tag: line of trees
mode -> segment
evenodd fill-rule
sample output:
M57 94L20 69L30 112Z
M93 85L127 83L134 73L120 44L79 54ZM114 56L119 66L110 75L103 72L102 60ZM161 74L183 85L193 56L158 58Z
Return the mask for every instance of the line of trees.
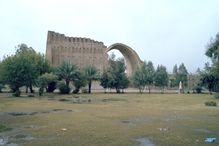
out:
M158 87L160 87L161 91L163 91L165 86L169 85L168 84L168 74L165 66L159 65L158 66L156 70L155 70L152 62L151 61L147 62L144 62L142 66L141 67L137 69L132 78L133 84L134 86L138 88L140 93L142 93L147 87L150 94L151 90L151 87L154 85Z
M32 47L29 47L25 44L21 44L16 47L16 53L13 55L4 57L4 59L0 63L0 91L7 83L15 96L20 96L20 88L24 86L26 87L26 92L30 91L32 93L34 92L33 87L38 87L39 91L39 95L43 95L44 91L48 92L52 92L58 88L60 93L67 94L71 92L78 93L80 89L86 86L88 87L88 93L91 93L92 82L96 80L100 80L100 85L104 88L105 92L109 89L115 89L117 93L124 92L124 89L128 87L130 84L138 88L140 93L144 92L147 88L150 94L151 88L155 86L160 88L163 93L165 87L168 86L170 80L173 87L178 85L181 80L186 87L187 81L187 75L188 73L183 63L178 68L175 64L173 71L173 77L169 80L169 74L168 74L165 66L159 65L155 70L152 61L144 62L142 66L138 68L131 78L128 78L125 72L126 70L125 62L123 58L116 59L113 53L109 58L109 66L104 70L102 74L97 70L94 66L88 65L83 68L79 68L74 64L67 60L65 61L59 66L55 68L50 66L49 62L46 60L44 55L36 52Z

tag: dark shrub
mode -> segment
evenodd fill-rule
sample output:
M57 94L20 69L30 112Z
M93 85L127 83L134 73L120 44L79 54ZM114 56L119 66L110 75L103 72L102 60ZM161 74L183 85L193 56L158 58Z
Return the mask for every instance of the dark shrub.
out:
M16 90L12 95L16 97L19 97L21 93L20 90Z
M194 86L194 88L197 94L198 92L198 94L202 93L202 87L197 85L195 88Z
M209 106L217 106L217 103L214 101L208 101L204 103L206 104L204 105Z
M73 90L74 95L75 94L79 93L80 90L77 88Z
M70 88L66 85L64 81L62 81L58 82L58 85L57 85L61 94L69 94L70 90Z
M48 82L47 92L53 92L56 88L56 82L50 82L49 84Z

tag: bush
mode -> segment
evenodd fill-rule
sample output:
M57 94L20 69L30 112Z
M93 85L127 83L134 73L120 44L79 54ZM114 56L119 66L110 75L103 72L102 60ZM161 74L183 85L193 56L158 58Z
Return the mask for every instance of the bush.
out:
M202 93L202 87L201 86L198 86L194 87L194 88L197 94L198 92L198 94Z
M70 88L66 85L64 81L62 81L58 82L58 85L57 85L61 94L69 94L70 90Z
M47 92L51 93L52 92L56 89L56 82L50 82L49 84L48 82Z
M74 95L75 94L79 93L80 90L77 88L73 90Z
M219 93L216 93L214 96L215 99L219 99Z
M208 101L204 103L206 104L204 105L209 106L217 106L217 103L214 101Z
M38 80L39 84L39 87L42 88L46 88L46 92L52 92L56 89L56 85L58 77L52 73L46 73L42 75L41 75Z

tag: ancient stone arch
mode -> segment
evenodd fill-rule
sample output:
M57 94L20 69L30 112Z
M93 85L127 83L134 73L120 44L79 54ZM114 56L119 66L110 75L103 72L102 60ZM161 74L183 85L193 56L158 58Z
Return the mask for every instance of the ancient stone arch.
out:
M127 70L127 76L131 76L135 71L136 69L138 69L136 68L141 66L142 62L139 57L137 53L130 47L124 44L120 43L117 43L113 44L107 48L107 52L109 52L111 50L115 49L120 51L123 55L125 59Z
M123 55L125 59L127 67L127 76L131 76L136 69L142 64L142 62L136 52L130 47L126 45L121 43L117 43L113 44L107 48L107 46L105 46L103 42L96 41L88 38L74 37L69 37L59 33L51 31L48 31L47 39L46 52L46 58L53 66L57 66L61 64L64 60L68 60L75 64L80 68L82 68L86 66L87 65L91 65L95 67L101 72L105 71L104 70L108 65L108 57L107 52L114 49L119 50Z

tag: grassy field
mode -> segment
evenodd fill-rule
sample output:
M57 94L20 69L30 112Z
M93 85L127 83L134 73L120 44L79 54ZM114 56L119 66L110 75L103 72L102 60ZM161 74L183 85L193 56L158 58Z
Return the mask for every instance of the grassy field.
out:
M212 96L205 94L198 95L198 94L145 94L105 94L95 93L97 94L62 95L54 94L40 98L36 97L32 98L24 97L19 98L9 97L5 94L0 94L0 141L16 146L106 146L132 146L143 145L168 146L204 146L208 145L213 146L219 145L219 107L208 107L204 105L204 101L216 101L219 105L219 100L214 99ZM206 137L215 137L218 139L213 143L205 143ZM139 142L143 139L143 143Z

